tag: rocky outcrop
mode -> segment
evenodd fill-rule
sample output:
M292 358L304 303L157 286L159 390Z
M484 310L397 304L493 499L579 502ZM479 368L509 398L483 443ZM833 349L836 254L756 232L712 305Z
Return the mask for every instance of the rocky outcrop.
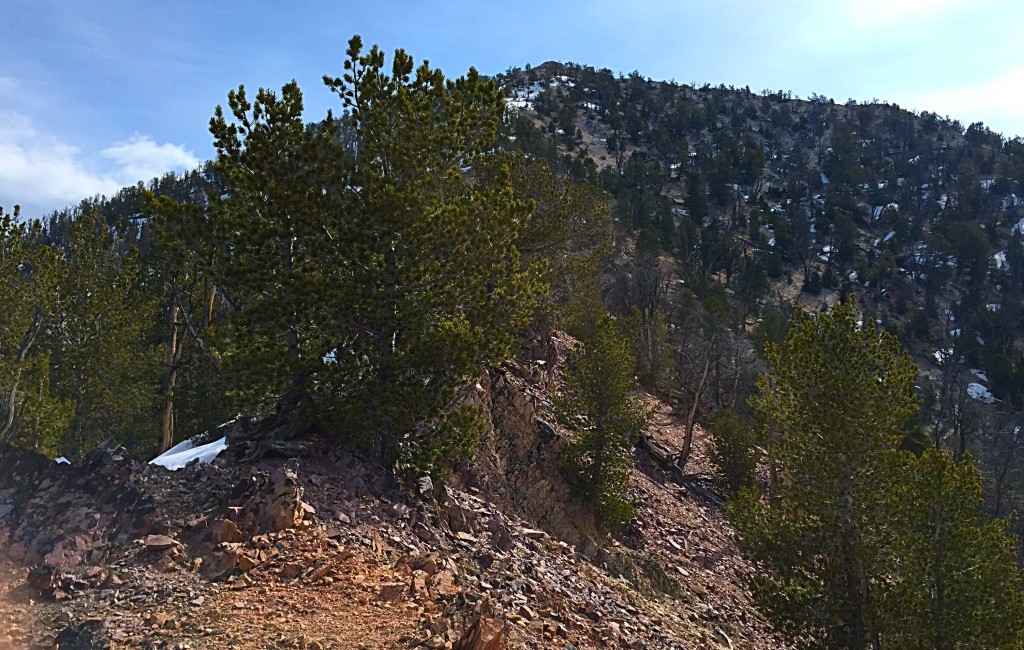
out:
M131 479L137 467L121 448L103 448L89 454L81 465L58 464L39 454L0 443L0 467L4 468L4 479L0 484L0 553L17 562L26 564L43 563L58 567L99 562L104 559L110 544L125 542L151 532L164 532L153 500L136 489Z
M473 461L458 472L454 480L457 485L479 489L491 501L504 504L512 511L557 538L575 546L586 556L593 557L598 553L600 535L592 509L574 495L561 470L568 440L549 412L548 382L554 380L574 341L564 334L554 333L525 351L519 359L490 370L483 376L468 399L480 405L488 415L486 428Z
M0 556L22 565L42 564L57 568L105 562L112 552L124 550L141 540L145 549L155 551L152 540L164 537L178 527L179 537L202 555L220 543L241 542L254 536L295 527L309 514L295 466L274 466L265 471L249 466L228 468L195 464L177 472L131 460L122 448L102 448L89 454L82 464L58 464L35 452L0 444L0 465L5 469L0 485Z

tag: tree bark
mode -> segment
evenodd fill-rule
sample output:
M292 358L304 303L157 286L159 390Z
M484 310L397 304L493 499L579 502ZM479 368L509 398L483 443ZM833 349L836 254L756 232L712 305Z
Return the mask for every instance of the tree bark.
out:
M161 408L161 427L160 454L166 451L173 445L175 417L174 408L174 392L186 337L180 335L178 317L179 312L177 290L176 284L172 282L166 313L165 324L167 328L167 342L165 351L164 372L161 388L162 401Z
M679 453L676 462L682 470L684 469L691 453L693 432L697 413L699 409L704 390L705 390L712 366L713 359L710 355L705 364L701 378L695 391L693 402L688 412L687 417L686 426L682 448Z

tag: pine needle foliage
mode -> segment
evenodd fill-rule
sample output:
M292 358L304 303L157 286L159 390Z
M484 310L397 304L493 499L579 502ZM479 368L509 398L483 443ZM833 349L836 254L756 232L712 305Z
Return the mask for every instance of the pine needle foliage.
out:
M650 412L634 397L636 361L628 339L620 335L613 320L606 315L598 320L594 337L578 348L566 373L567 394L557 399L557 407L562 421L575 430L576 436L567 451L566 469L580 496L594 505L604 530L615 531L633 516L633 507L626 494L633 465L632 453L638 434L650 419Z
M534 205L516 197L508 165L495 170L485 182L474 182L465 172L492 147L505 104L494 82L473 71L453 81L425 62L417 67L406 51L396 50L389 67L377 46L364 53L359 36L350 40L342 76L323 79L342 101L342 116L304 124L302 93L293 81L277 93L261 89L251 102L243 86L229 95L229 111L219 109L210 124L219 156L212 169L225 185L223 195L211 197L208 210L176 210L172 204L157 205L171 237L193 242L204 255L206 271L237 310L216 341L228 381L244 406L285 417L311 415L352 443L373 443L388 464L413 472L436 471L471 452L473 418L456 411L456 389L484 364L506 359L546 290L541 261L524 262L516 245L529 220Z
M971 462L957 463L940 451L929 451L920 459L898 448L918 407L913 391L917 369L893 337L859 321L855 302L818 316L797 315L784 342L766 346L771 370L759 380L761 394L752 400L756 419L764 423L763 438L773 479L769 501L748 489L729 504L729 512L743 547L760 567L751 580L757 603L793 646L801 648L1019 648L1022 616L1019 576L1004 521L985 522L979 517L980 483Z
M44 243L40 222L23 223L19 219L19 212L16 206L13 215L0 210L0 442L9 442L51 455L58 453L62 435L72 415L73 404L53 396L50 385L50 353L44 342L45 332L54 318L59 287L68 274L57 251Z

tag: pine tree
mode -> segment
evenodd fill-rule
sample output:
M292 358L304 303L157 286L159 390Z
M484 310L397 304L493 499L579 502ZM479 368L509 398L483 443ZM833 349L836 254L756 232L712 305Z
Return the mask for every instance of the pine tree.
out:
M59 439L70 418L73 405L54 396L50 387L49 353L44 342L46 328L50 326L56 308L58 286L68 274L56 250L44 244L40 222L19 223L19 212L16 205L13 216L0 210L0 442L10 442L51 455L60 454Z
M458 386L482 365L505 358L545 290L538 264L524 264L515 243L529 221L531 205L515 196L507 168L485 182L473 182L463 174L493 143L504 103L493 81L483 80L475 70L453 81L425 63L414 70L412 57L398 49L388 75L383 54L376 46L364 54L357 36L351 40L343 77L324 80L342 98L344 114L309 126L302 121L302 95L294 81L277 94L261 89L251 104L242 88L229 95L230 117L220 108L211 123L219 156L212 169L224 183L224 194L212 197L208 210L175 211L168 203L157 207L173 239L195 243L206 259L203 267L235 310L230 329L214 342L230 383L249 410L276 411L280 420L317 419L354 441L375 442L388 463L435 470L469 451L471 417L452 411Z
M739 494L744 488L751 489L756 486L756 469L759 452L757 446L758 442L758 430L755 424L741 419L734 409L728 409L716 415L710 424L713 431L713 446L710 453L710 461L717 471L719 479L725 489L725 493L731 496Z
M633 463L632 452L637 436L649 418L649 413L631 393L635 386L636 361L630 350L629 340L619 334L611 318L607 314L597 321L595 337L578 348L566 375L567 395L558 399L561 420L576 431L576 437L567 451L567 469L580 495L595 506L605 530L616 530L632 516L633 508L625 496Z
M869 532L867 543L877 549L875 616L884 647L914 650L968 648L984 649L1019 648L1024 638L1024 600L1021 575L1016 566L1015 540L1007 531L1007 520L987 520L983 513L981 477L969 456L958 462L943 450L927 449L919 459L905 452L892 455L875 503L876 516L882 524Z
M752 404L765 425L764 437L775 479L769 504L749 492L728 506L743 547L761 567L752 580L759 605L797 648L1020 648L1024 609L1012 538L1005 531L1006 521L985 521L981 515L981 481L969 457L959 462L934 448L918 458L899 447L918 405L912 391L917 370L890 334L858 325L855 305L849 303L817 317L798 316L783 344L766 346L772 369L759 383L762 393Z
M80 216L69 224L68 242L64 257L67 275L60 284L58 308L46 335L46 344L51 351L51 377L54 395L74 404L74 415L63 441L63 453L70 456L83 454L107 438L148 454L155 449L156 434L155 417L159 351L152 338L152 325L157 322L157 305L141 287L140 268L137 251L119 252L117 239L97 212Z
M755 580L755 596L778 628L800 647L863 649L876 638L869 568L873 560L864 535L880 522L871 519L867 504L882 478L879 461L898 448L907 419L918 409L913 390L917 369L895 339L872 325L858 327L856 306L848 303L817 317L798 315L782 345L768 344L765 351L772 368L758 383L761 394L752 400L757 418L767 424L764 436L774 480L770 506L751 498L736 500L730 510L744 546L765 570Z

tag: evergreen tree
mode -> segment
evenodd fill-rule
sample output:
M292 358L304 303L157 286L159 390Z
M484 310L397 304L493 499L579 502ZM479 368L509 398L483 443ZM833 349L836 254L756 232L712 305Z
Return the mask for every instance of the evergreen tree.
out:
M735 501L731 511L743 544L764 570L755 581L755 596L781 632L801 647L863 649L877 637L877 628L871 618L873 611L869 569L872 558L865 544L865 534L881 523L870 518L866 503L881 481L880 460L899 447L905 424L918 407L913 390L917 369L895 339L872 325L859 328L854 304L838 305L831 313L814 317L798 315L782 345L768 344L765 351L772 370L758 381L761 394L752 401L757 418L766 423L765 438L773 480L770 506L751 498Z
M758 457L757 440L758 429L753 423L742 420L733 409L727 409L716 415L710 424L713 431L713 444L710 454L710 461L717 471L720 481L729 496L739 495L744 488L749 489L756 487L756 469Z
M875 503L879 525L869 532L868 544L877 548L875 617L884 647L926 650L1019 648L1024 638L1024 600L1021 575L1016 568L1015 539L1006 531L1007 520L984 521L981 478L969 456L957 463L944 451L928 448L919 460L907 452L892 455Z
M505 358L545 289L538 266L523 264L515 242L529 221L531 204L516 197L506 168L485 183L470 182L463 173L493 144L504 103L493 81L485 80L474 70L453 82L425 63L414 70L412 57L398 49L387 74L384 55L376 46L364 55L358 36L350 41L344 76L324 80L342 98L345 114L307 127L302 120L302 95L294 81L283 88L280 96L262 89L250 105L243 88L229 94L230 120L220 108L211 125L219 155L213 169L226 185L223 197L213 197L208 211L193 210L181 217L167 204L160 210L171 231L209 252L205 269L237 310L218 348L229 380L252 406L275 407L281 419L295 421L311 413L352 439L377 442L388 464L400 461L411 469L434 469L469 452L468 417L444 415L454 402L456 388L483 364Z
M63 441L63 454L81 455L109 436L120 443L148 453L154 450L156 439L156 390L159 359L151 328L157 320L157 306L140 285L140 265L136 251L119 254L117 240L96 212L78 217L69 224L69 242L63 259L68 273L60 285L58 310L47 332L47 344L51 351L51 373L54 395L74 404L74 415Z
M753 580L756 597L766 613L795 646L809 648L1019 648L1024 617L1020 575L1015 565L1014 546L1003 521L982 521L980 479L969 458L956 462L941 450L927 450L920 459L899 448L918 403L912 393L917 370L891 336L872 327L858 328L855 305L847 304L816 318L798 316L783 345L766 346L772 369L759 383L763 394L752 401L758 416L766 423L765 436L774 480L770 504L749 492L729 505L742 544L763 569Z
M60 437L70 418L73 405L53 395L50 386L50 356L44 341L46 329L50 326L56 308L58 287L68 273L57 252L42 241L42 230L39 222L19 223L19 211L16 205L13 216L0 210L0 442L10 442L51 455L61 454Z
M576 437L567 451L567 469L582 497L595 505L605 530L615 530L632 516L633 509L625 495L632 466L632 451L638 434L649 418L649 413L631 394L636 382L635 377L636 361L631 352L629 340L619 334L612 319L606 315L598 320L595 337L579 347L566 374L566 388L570 394L557 400L562 422L576 430Z

